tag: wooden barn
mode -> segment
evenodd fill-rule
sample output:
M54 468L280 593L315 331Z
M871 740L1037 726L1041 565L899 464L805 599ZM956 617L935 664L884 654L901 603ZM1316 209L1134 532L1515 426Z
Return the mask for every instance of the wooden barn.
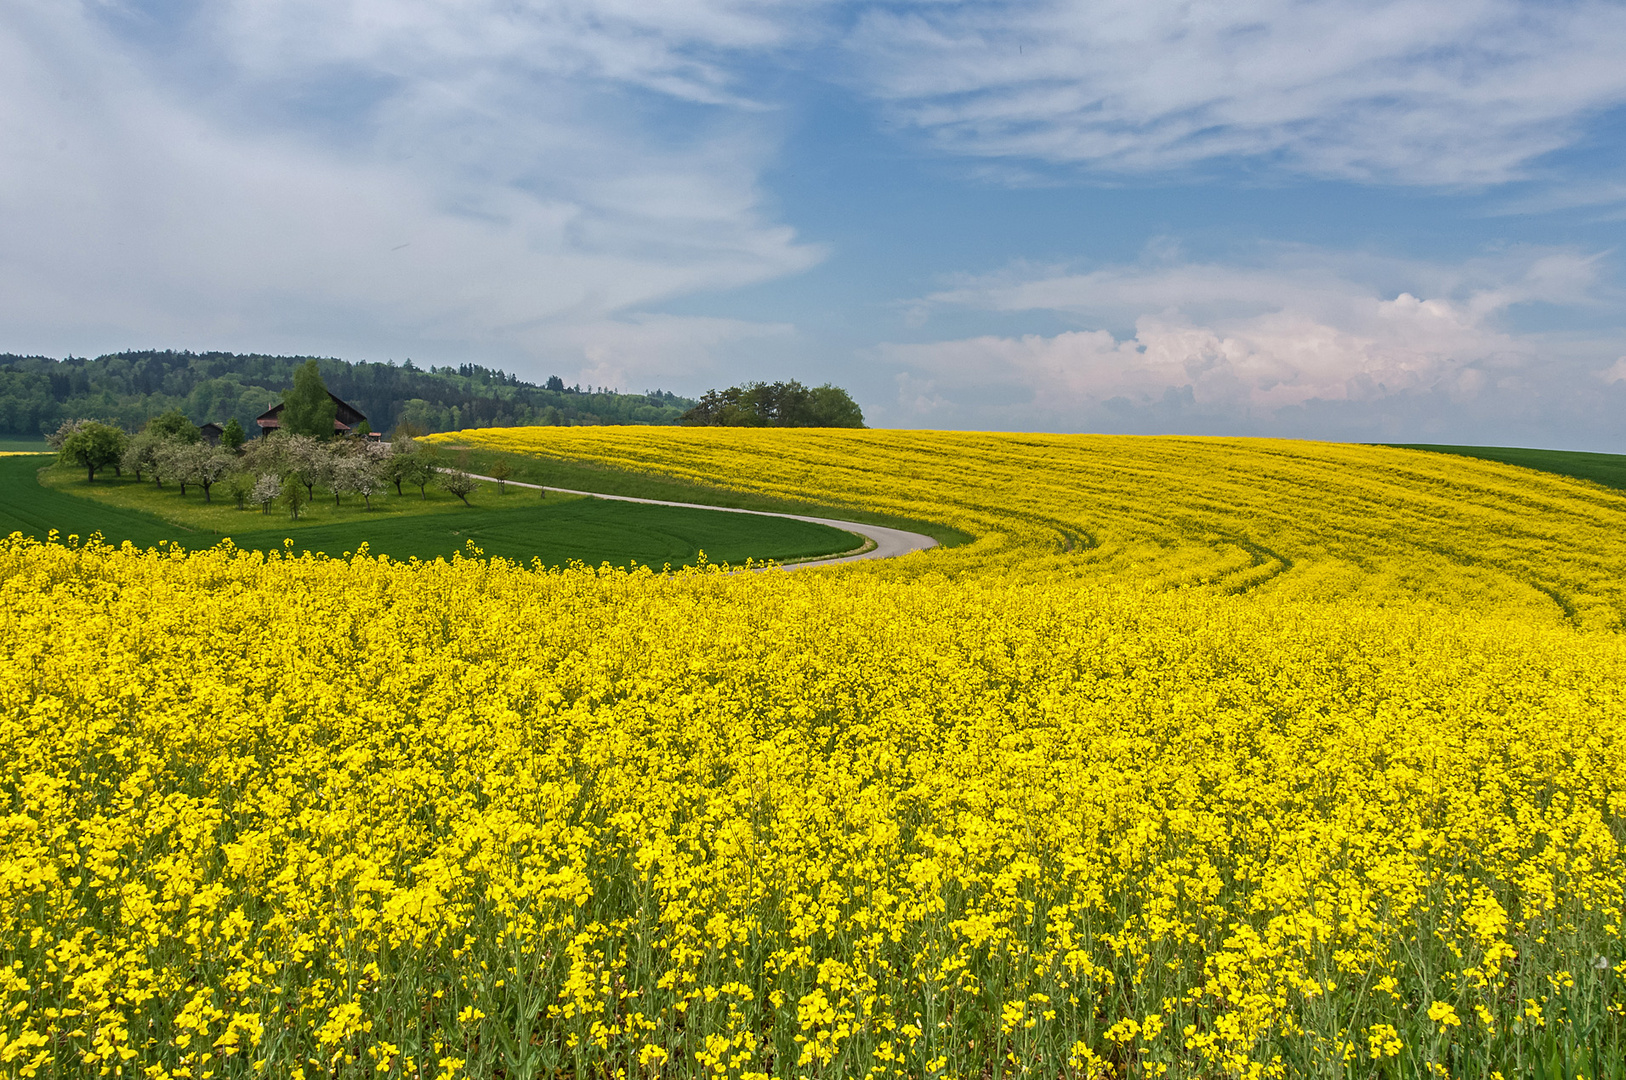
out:
M366 416L346 402L329 392L330 397L336 405L336 413L334 423L335 434L349 434L359 425L367 420ZM284 404L280 403L255 419L262 435L281 428L280 418ZM378 433L369 433L373 437L377 437Z

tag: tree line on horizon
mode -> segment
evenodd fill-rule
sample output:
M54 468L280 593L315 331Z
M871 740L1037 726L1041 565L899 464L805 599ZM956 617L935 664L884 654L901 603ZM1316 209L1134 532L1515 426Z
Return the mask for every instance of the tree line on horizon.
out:
M373 430L387 432L404 423L422 433L477 427L556 425L675 424L696 401L662 390L630 395L600 387L567 386L557 375L538 386L502 370L472 364L423 368L406 363L350 362L329 358L164 350L120 352L91 359L0 354L0 433L34 438L57 430L64 421L92 415L128 431L138 431L149 418L176 410L195 424L233 421L252 432L255 418L280 401L299 367L314 361L328 388L366 415Z
M795 380L771 383L751 382L721 390L708 390L695 405L680 416L680 423L693 426L806 427L864 428L862 410L846 390L827 383L810 389Z

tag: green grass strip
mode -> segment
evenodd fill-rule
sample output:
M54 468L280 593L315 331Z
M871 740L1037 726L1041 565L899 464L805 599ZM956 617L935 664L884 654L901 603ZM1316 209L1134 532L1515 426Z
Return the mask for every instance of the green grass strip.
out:
M1626 490L1626 455L1587 452L1501 447L1471 446L1432 444L1376 444L1399 448L1417 450L1483 459L1594 482L1610 488Z
M703 551L708 562L739 564L750 558L783 561L856 549L862 539L835 528L784 519L589 499L543 499L534 492L511 488L506 497L489 492L473 507L456 506L413 516L381 516L292 528L256 511L241 512L242 528L225 532L238 547L255 550L279 550L291 538L293 551L320 551L336 556L368 544L370 552L400 559L450 557L471 542L487 557L502 557L528 564L534 557L551 566L579 560L590 565L693 565ZM98 531L112 544L128 541L146 548L165 540L190 550L215 546L224 535L212 529L188 529L144 511L72 494L70 489L40 485L37 473L51 460L46 457L0 457L0 533L18 532L44 540L54 528L64 540L70 533L85 538ZM174 495L127 483L125 490L150 490L155 502Z
M665 475L632 471L579 461L470 448L466 450L452 449L446 460L457 461L467 452L469 471L489 475L495 461L506 458L512 469L511 480L599 493L779 513L796 514L844 520L904 530L929 535L945 548L968 544L976 537L942 524L870 511L850 506L809 503L700 484Z
M85 539L98 532L113 545L127 540L140 547L153 547L161 541L189 538L194 544L207 547L217 542L213 534L197 534L144 511L100 503L41 485L38 476L41 469L54 463L54 455L0 457L0 535L18 532L44 541L53 529L64 539L73 534Z

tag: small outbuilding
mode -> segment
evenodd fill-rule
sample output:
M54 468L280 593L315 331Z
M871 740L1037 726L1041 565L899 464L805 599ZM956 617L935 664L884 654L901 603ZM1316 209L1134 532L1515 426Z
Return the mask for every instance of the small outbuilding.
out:
M221 424L214 422L209 422L200 426L199 430L203 441L209 445L218 446L225 430Z

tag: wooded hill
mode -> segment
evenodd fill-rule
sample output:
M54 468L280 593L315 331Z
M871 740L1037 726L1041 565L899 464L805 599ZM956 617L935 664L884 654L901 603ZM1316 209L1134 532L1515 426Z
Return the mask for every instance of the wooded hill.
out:
M93 417L136 431L150 418L177 407L195 424L235 419L251 433L254 419L282 399L304 357L165 351L125 351L93 358L0 355L0 434L35 436L56 430L65 419ZM500 370L474 365L420 368L411 363L352 362L316 357L327 388L365 413L373 430L388 432L404 421L425 432L492 426L542 425L672 424L697 402L664 391L627 395L598 388L568 387L556 376L539 386Z

